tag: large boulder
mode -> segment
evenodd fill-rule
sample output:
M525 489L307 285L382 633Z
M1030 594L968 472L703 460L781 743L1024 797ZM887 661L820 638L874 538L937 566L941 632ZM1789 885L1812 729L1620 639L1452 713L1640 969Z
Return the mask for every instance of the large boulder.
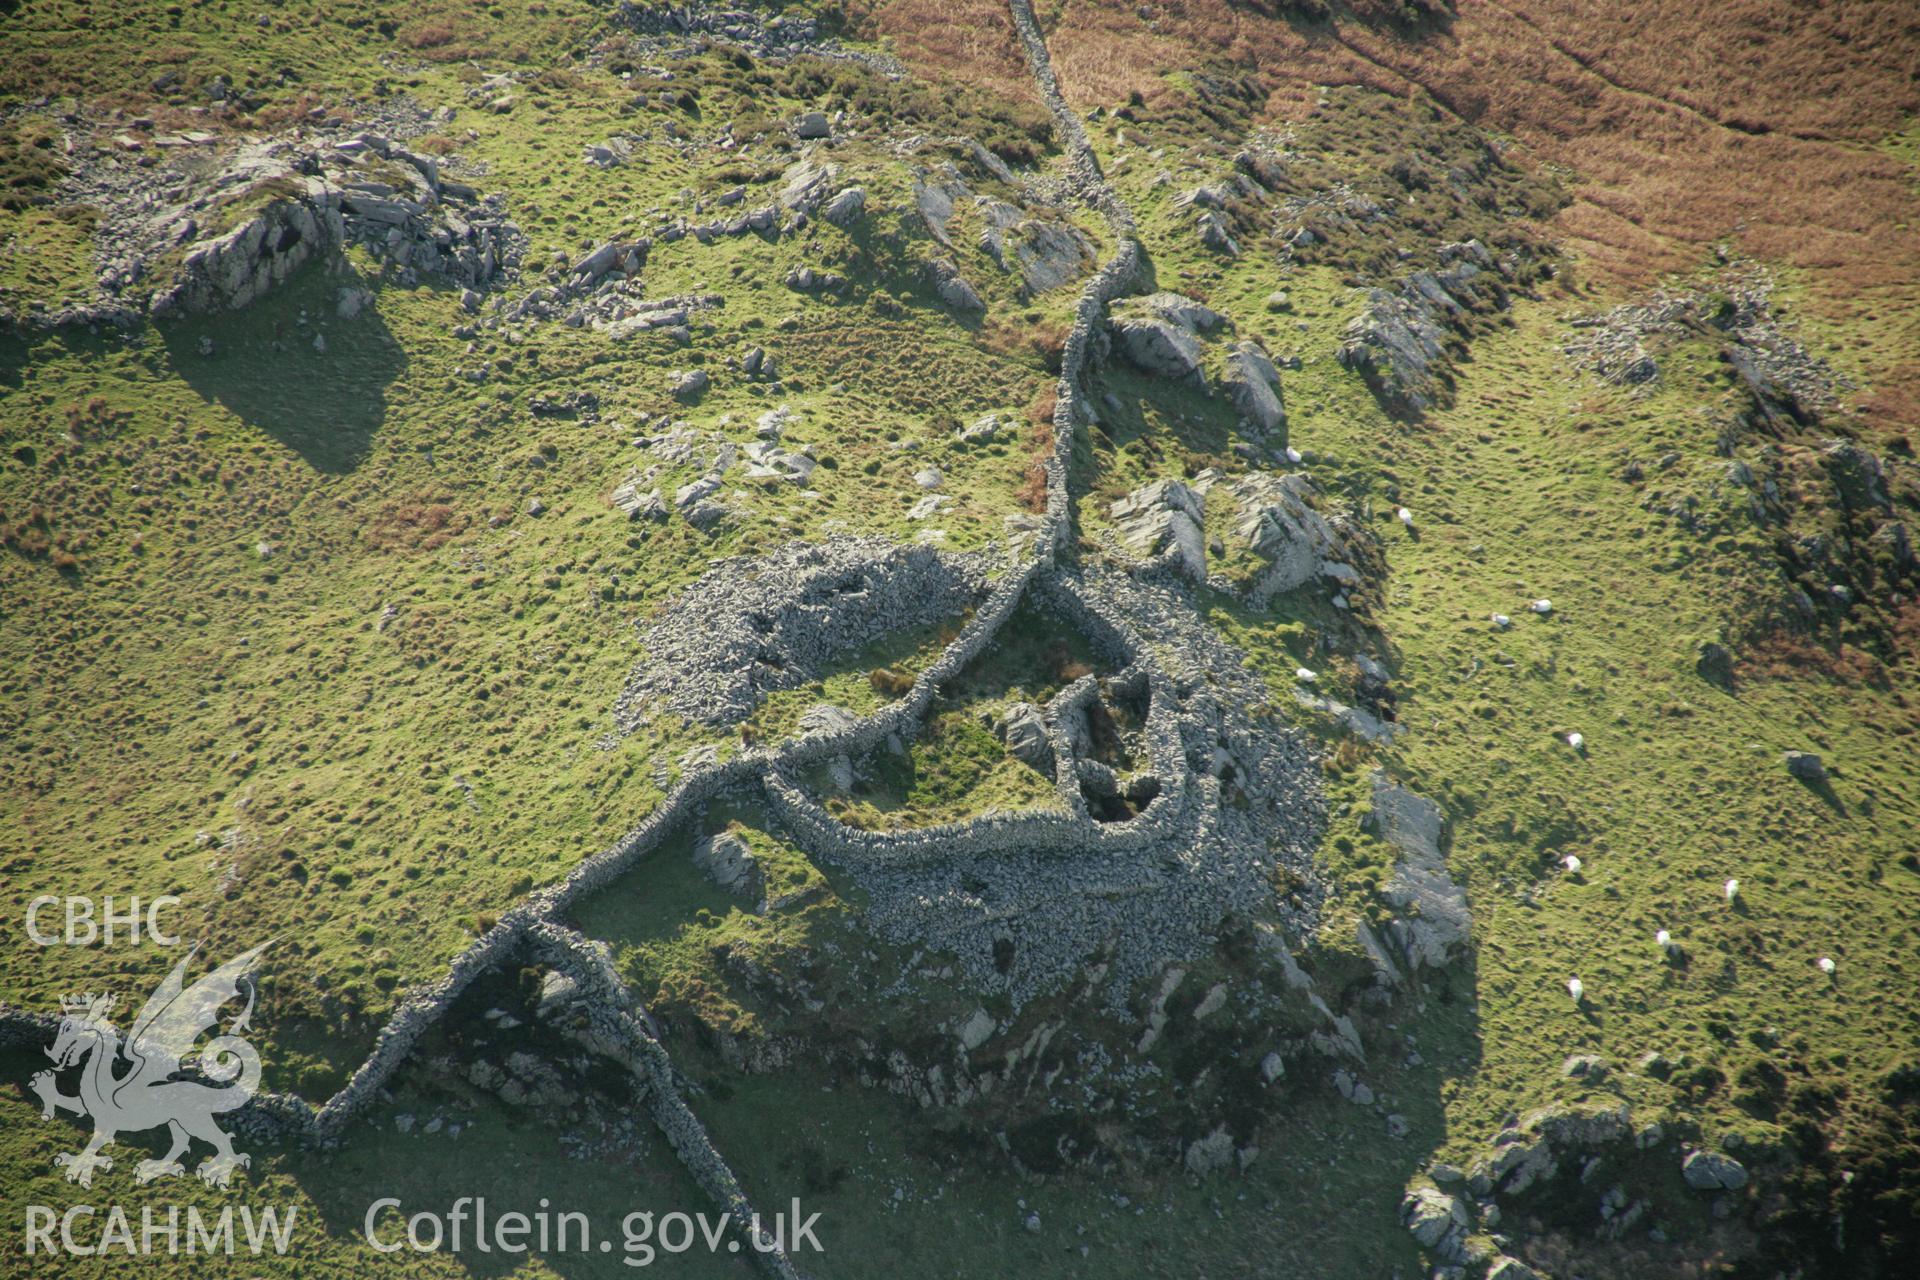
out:
M1154 316L1130 316L1113 321L1111 327L1122 351L1133 364L1151 375L1178 380L1204 380L1201 342L1192 332L1180 326Z
M1321 576L1351 586L1360 580L1345 533L1315 507L1319 493L1307 476L1297 472L1281 475L1254 472L1234 482L1230 489L1239 509L1234 531L1236 539L1270 564L1252 584L1251 595L1260 606L1279 592L1293 590Z
M1186 484L1161 479L1142 487L1111 504L1110 514L1120 527L1121 536L1130 548L1151 559L1169 553L1176 567L1198 582L1207 577L1204 503L1200 494Z
M1384 928L1409 967L1442 967L1456 957L1471 941L1471 918L1464 888L1450 877L1441 846L1445 817L1437 804L1391 782L1384 771L1375 771L1372 780L1372 828L1401 855L1382 895L1397 914Z
M827 197L839 176L838 166L818 159L810 152L786 168L783 174L783 184L780 201L786 208L799 213L812 213Z
M726 891L742 898L757 899L761 891L761 872L756 858L747 844L738 835L728 832L716 834L699 842L694 847L692 857L695 866Z
M866 193L862 187L852 186L839 191L821 210L821 217L828 223L843 228L849 226L860 218L865 209Z
M1051 774L1054 762L1053 751L1044 714L1040 707L1028 702L1016 702L1006 709L995 727L1010 755L1044 774Z
M1465 1204L1457 1198L1433 1187L1420 1187L1409 1193L1402 1203L1402 1220L1419 1244L1441 1258L1450 1260L1460 1258L1470 1225L1470 1219Z
M1285 426L1286 419L1279 372L1266 351L1256 342L1244 341L1234 344L1228 352L1221 382L1238 413L1260 433L1270 433Z
M1696 1149L1684 1158L1682 1166L1683 1177L1689 1187L1702 1191L1739 1190L1750 1180L1747 1171L1737 1160L1723 1154Z
M1204 384L1203 347L1199 335L1224 324L1223 316L1195 300L1169 292L1161 292L1117 306L1110 318L1109 329L1127 358L1146 373L1178 380L1192 380Z

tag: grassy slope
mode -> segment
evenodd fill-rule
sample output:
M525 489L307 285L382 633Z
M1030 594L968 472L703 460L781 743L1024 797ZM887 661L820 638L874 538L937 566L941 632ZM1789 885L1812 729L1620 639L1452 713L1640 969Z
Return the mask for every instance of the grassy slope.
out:
M671 761L700 736L662 724L609 752L595 746L638 642L628 625L721 556L847 529L912 536L913 471L940 464L956 506L934 522L956 550L996 539L1033 445L1018 438L960 453L945 438L959 421L1032 402L1046 378L1039 351L956 323L925 294L910 264L927 248L898 165L855 147L848 176L869 182L872 216L854 237L826 227L801 244L743 240L661 245L645 272L649 296L725 290L727 307L701 314L691 348L654 336L611 347L597 335L544 324L470 354L447 331L461 316L449 292L389 287L355 320L332 315L340 279L316 268L246 315L180 323L129 347L84 337L6 340L4 508L30 539L0 562L11 600L5 635L10 688L7 820L24 835L9 863L8 913L42 891L180 893L187 934L234 948L276 931L307 963L281 969L282 1016L312 1016L336 1042L319 1063L276 1057L282 1086L329 1089L396 990L431 975L483 919L625 831L659 797L651 761ZM605 172L578 161L582 144L654 119L617 114L618 82L604 74L503 115L462 112L463 150L512 201L539 260L645 226L684 189L724 190L744 161L648 148L645 162ZM823 463L811 488L730 492L745 517L710 541L677 521L662 530L622 523L604 495L645 460L629 443L644 412L745 442L769 401L719 361L752 343L776 356L798 419L787 439L817 444ZM63 949L4 960L8 997L107 981L109 963L156 971L164 958ZM787 291L779 279L801 262L860 271L862 287L840 304ZM598 424L532 417L531 397L586 387L601 397ZM666 392L671 371L705 362L716 387L697 407L676 406ZM461 103L469 72L423 70L410 90L423 101ZM759 182L774 182L788 157L768 147L743 158ZM1047 324L1066 303L1048 297L1019 313ZM975 266L983 290L1010 308L1009 289ZM777 115L809 104L774 98L758 104ZM478 388L458 372L486 365L491 377ZM667 489L694 477L689 467L659 476Z

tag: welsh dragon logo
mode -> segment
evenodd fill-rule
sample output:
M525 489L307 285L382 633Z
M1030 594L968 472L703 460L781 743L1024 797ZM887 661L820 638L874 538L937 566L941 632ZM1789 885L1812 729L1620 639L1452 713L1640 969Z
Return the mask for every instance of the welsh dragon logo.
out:
M196 1137L216 1149L195 1171L205 1183L226 1188L234 1170L250 1164L248 1155L236 1151L214 1117L241 1107L258 1089L262 1067L257 1049L241 1036L252 1014L255 992L250 976L256 959L269 943L244 953L187 987L184 974L197 949L182 960L148 999L122 1041L108 1018L119 997L90 994L62 997L62 1017L54 1044L47 1052L56 1067L36 1073L28 1083L42 1102L42 1119L52 1119L57 1109L91 1117L96 1129L83 1151L55 1156L68 1180L90 1188L94 1171L111 1169L113 1161L101 1151L120 1134L167 1126L172 1146L162 1158L140 1160L134 1178L141 1184L186 1172L182 1160ZM216 1024L221 1007L238 996L244 983L247 1005L226 1029L194 1054L195 1041ZM80 1065L78 1094L70 1097L59 1092L55 1073ZM197 1057L198 1074L206 1079L176 1079L189 1056Z

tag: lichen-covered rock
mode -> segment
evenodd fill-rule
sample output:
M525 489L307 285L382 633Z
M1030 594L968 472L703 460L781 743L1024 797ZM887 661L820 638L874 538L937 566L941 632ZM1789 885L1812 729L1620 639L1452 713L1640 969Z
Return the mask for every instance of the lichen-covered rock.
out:
M844 228L851 225L861 217L865 210L866 196L864 189L858 186L851 186L840 191L822 207L820 215L827 223Z
M1318 491L1305 474L1296 472L1286 474L1252 473L1233 482L1229 490L1239 508L1233 536L1270 564L1251 585L1249 593L1256 606L1264 606L1274 595L1297 588L1321 576L1349 586L1362 580L1348 544L1349 534L1317 510Z
M1464 1203L1455 1197L1432 1187L1420 1187L1409 1193L1402 1203L1402 1221L1420 1245L1446 1260L1460 1258L1471 1220Z
M1445 818L1437 804L1391 782L1384 771L1375 771L1372 780L1372 825L1377 834L1399 852L1400 858L1383 893L1397 914L1384 928L1409 966L1442 967L1451 961L1471 940L1471 919L1464 888L1449 876L1441 846Z
M761 890L761 873L757 859L743 839L733 833L719 833L697 843L692 854L694 865L723 889L745 899L758 900Z
M1045 774L1052 774L1054 756L1044 713L1040 707L1028 702L1016 702L1007 708L996 725L996 731L1013 757Z
M1287 421L1279 372L1267 352L1255 341L1243 341L1233 345L1228 351L1221 383L1239 414L1261 434L1271 433L1285 426Z
M1703 1191L1738 1190L1747 1184L1749 1176L1745 1168L1736 1160L1724 1154L1702 1150L1694 1150L1685 1157L1682 1164L1682 1176L1690 1188Z
M1122 538L1130 548L1151 559L1170 552L1177 567L1196 581L1204 581L1207 574L1204 522L1205 514L1201 496L1186 484L1161 479L1142 487L1110 505L1110 514L1119 525Z

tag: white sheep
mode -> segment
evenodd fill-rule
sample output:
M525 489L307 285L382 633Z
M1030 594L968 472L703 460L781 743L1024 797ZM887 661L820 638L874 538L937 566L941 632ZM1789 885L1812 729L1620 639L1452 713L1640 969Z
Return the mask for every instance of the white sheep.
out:
M1562 859L1562 865L1569 874L1578 874L1581 870L1583 865L1582 861L1577 855L1569 854Z
M1542 598L1534 600L1530 607L1533 613L1544 616L1552 613L1553 605L1549 599Z
M1317 673L1308 668L1302 666L1296 668L1295 676L1297 681L1310 684L1317 680Z
M1287 446L1285 453L1289 462L1297 465L1303 461L1303 456L1301 452L1292 446Z
M1413 515L1408 507L1400 506L1396 512L1396 517L1401 524L1410 530L1413 527L1414 521Z
M1662 928L1657 931L1655 937L1656 944L1664 949L1669 949L1672 944L1672 938L1670 932L1666 929Z
M1836 964L1830 957L1822 956L1817 960L1817 966L1823 974L1830 976L1833 975L1836 969Z
M1491 620L1498 629L1504 630L1508 628L1512 625L1512 619L1507 615L1500 613L1495 613L1491 615Z
M1569 746L1576 752L1582 751L1584 747L1584 735L1576 731L1568 734L1566 740Z
M1569 979L1566 985L1570 997L1576 1004L1581 1002L1584 997L1584 985L1577 976Z
M1724 898L1730 903L1736 901L1740 893L1740 884L1738 878L1730 878L1724 884Z

